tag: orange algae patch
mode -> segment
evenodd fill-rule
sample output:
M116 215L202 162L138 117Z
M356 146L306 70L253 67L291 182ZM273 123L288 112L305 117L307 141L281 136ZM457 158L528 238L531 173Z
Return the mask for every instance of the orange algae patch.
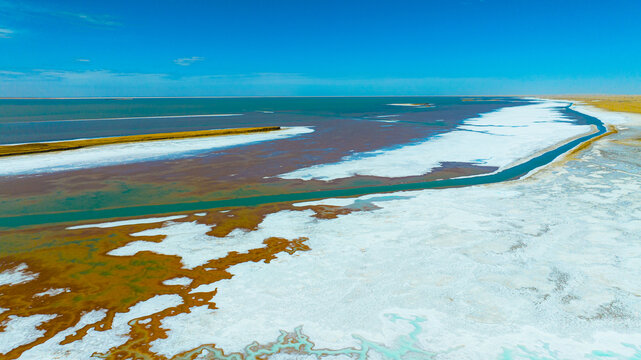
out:
M138 358L142 356L152 358L159 358L156 354L150 351L150 344L153 340L167 338L166 331L160 327L162 319L169 316L174 316L180 313L189 313L191 307L205 305L212 309L216 308L212 300L216 291L201 293L189 294L190 290L200 285L231 278L233 276L226 270L231 266L245 262L256 262L263 261L268 264L279 252L285 252L291 255L298 251L306 251L310 249L304 242L307 238L299 238L290 241L282 238L269 238L264 241L265 247L251 250L247 253L241 254L232 251L224 258L212 260L205 264L188 272L190 276L194 276L195 280L190 287L181 287L180 291L173 292L180 295L183 299L183 304L162 311L145 318L134 320L131 324L130 340L110 352L108 357L116 359L123 359ZM84 328L84 332L97 325L90 325Z
M183 269L180 257L157 254L145 251L132 256L109 256L107 252L141 239L129 235L161 226L156 223L124 226L112 228L88 228L80 230L67 230L59 226L21 230L0 237L0 271L11 269L20 264L27 264L29 272L37 274L35 279L21 284L0 286L0 307L10 309L0 314L0 324L12 315L27 316L38 314L56 314L55 318L38 326L45 334L31 343L17 347L4 355L8 359L14 359L27 350L48 340L58 333L76 325L83 314L96 310L106 311L106 315L102 320L84 327L63 339L62 345L81 339L92 329L102 331L111 329L115 314L127 312L134 305L158 295L177 294L183 299L182 304L143 318L132 320L128 342L101 356L112 359L160 358L149 350L152 340L168 337L160 325L163 318L189 312L191 307L205 305L215 309L215 292L188 294L195 287L233 277L227 270L232 266L246 262L269 262L282 252L293 256L296 252L310 250L303 239L266 238L262 246L243 253L231 252L224 256L192 269ZM203 216L191 215L179 221L194 221L212 226L209 235L223 237L235 229L255 230L267 214L283 210L313 210L317 218L333 218L356 210L330 206L315 206L295 207L290 204L275 204L254 208L235 208L225 212L213 211ZM178 277L187 277L193 280L188 286L176 285L164 285L163 281ZM51 296L34 296L49 289L70 289ZM145 241L161 241L164 236L146 237Z
M26 350L49 339L57 333L74 325L79 321L82 314L91 310L108 309L108 315L100 324L99 329L104 330L109 329L111 321L116 312L125 312L136 303L158 294L173 293L170 289L164 289L156 279L170 275L173 269L178 269L181 265L178 258L172 259L154 254L143 254L134 258L107 257L104 252L113 247L113 237L102 243L93 241L88 233L77 236L72 235L75 241L53 248L35 249L29 252L9 255L2 258L2 268L10 267L18 263L27 263L30 272L39 274L37 278L23 284L0 287L0 307L10 309L0 315L0 322L5 320L9 315L28 316L38 314L54 314L58 316L38 327L46 332L44 336L29 344L21 346L6 354L7 358L12 359L17 357ZM34 295L51 288L66 288L71 291L51 296L34 297ZM117 234L116 238L121 241L127 241L122 234Z
M268 127L237 128L229 129L223 129L192 131L138 135L98 138L94 139L61 141L57 142L35 143L12 145L0 145L0 157L5 156L20 155L46 152L70 150L93 146L147 141L168 140L201 137L228 135L232 135L279 130L280 126L272 126Z

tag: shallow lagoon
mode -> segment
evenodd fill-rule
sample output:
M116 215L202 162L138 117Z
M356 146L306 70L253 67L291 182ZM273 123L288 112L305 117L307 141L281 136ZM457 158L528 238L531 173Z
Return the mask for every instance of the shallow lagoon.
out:
M401 185L494 172L498 166L476 157L448 158L450 151L444 152L442 158L432 149L433 155L427 165L403 156L420 168L413 176L396 175L392 178L362 174L332 181L302 181L288 175L306 168L339 162L347 158L363 156L373 152L405 147L423 142L430 137L453 133L469 134L496 131L500 128L482 127L470 128L462 123L480 114L491 114L494 109L509 106L515 109L533 101L519 99L491 98L481 101L468 101L464 98L436 98L389 98L241 99L228 99L241 104L227 110L258 109L273 103L285 109L296 109L300 114L289 114L292 110L275 111L270 121L283 125L298 125L293 129L302 129L302 125L314 131L277 141L247 142L243 146L219 147L216 138L209 140L181 140L185 144L198 143L201 150L194 153L187 145L181 153L179 143L166 148L177 149L161 157L151 144L104 147L59 154L44 154L26 159L0 159L0 216L32 215L47 216L54 213L133 208L139 206L163 206L153 211L177 211L181 209L197 209L195 203L202 202L202 207L217 206L212 202L260 196L277 197L281 195L340 190L353 194L360 193L355 189L371 186L396 186L401 189ZM552 112L547 121L568 134L543 126L542 140L549 136L548 145L567 137L586 132L585 124L595 123L592 118L567 109L563 106ZM436 106L428 108L388 106L392 102L431 102ZM216 118L209 126L221 126L235 117ZM110 216L129 216L146 213L126 210ZM97 121L67 121L65 126L73 127ZM395 115L395 123L381 122L379 116ZM152 152L153 156L142 156L136 146L145 146L144 153ZM86 115L73 107L67 116ZM514 155L489 148L489 152L509 157ZM205 121L201 118L181 118L180 122ZM225 99L201 99L216 104L224 103ZM29 168L37 169L38 176L29 176ZM310 198L300 195L292 195L291 200ZM98 154L93 165L89 160L94 152ZM29 121L34 126L48 122ZM85 167L73 158L84 159ZM261 120L246 125L262 125ZM162 154L164 146L159 143L157 147ZM38 119L38 115L30 114L29 119ZM70 105L81 100L66 100ZM238 205L258 204L250 201ZM100 100L118 104L116 100ZM113 131L122 131L116 125ZM534 148L543 146L534 142Z

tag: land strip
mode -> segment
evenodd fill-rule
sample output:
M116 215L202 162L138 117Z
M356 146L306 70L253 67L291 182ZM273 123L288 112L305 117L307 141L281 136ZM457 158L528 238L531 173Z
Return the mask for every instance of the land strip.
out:
M641 113L641 95L556 95L554 96L545 96L545 98L579 101L592 106L606 110L618 112Z
M281 126L270 126L268 127L236 128L193 131L163 133L110 137L52 142L31 143L10 145L0 145L0 157L9 156L22 155L46 152L70 150L93 146L149 141L168 140L228 135L233 135L280 130Z

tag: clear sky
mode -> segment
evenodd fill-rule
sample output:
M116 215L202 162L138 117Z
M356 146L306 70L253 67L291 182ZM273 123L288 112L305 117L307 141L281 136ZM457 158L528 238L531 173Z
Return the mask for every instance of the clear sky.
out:
M555 0L524 1L516 0L365 1L333 0L260 1L118 0L100 1L72 0L0 0L0 96L227 96L260 95L396 95L590 93L641 93L641 0Z

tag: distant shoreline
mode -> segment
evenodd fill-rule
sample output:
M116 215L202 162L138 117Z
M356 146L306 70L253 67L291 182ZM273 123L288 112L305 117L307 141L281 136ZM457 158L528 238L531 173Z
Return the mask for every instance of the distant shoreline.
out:
M641 113L641 95L569 95L565 96L551 96L546 98L557 99L567 99L578 102L608 111L616 112Z
M0 97L0 100L125 100L148 99L223 99L246 98L400 98L423 97L450 97L473 98L510 97L516 98L531 97L549 98L554 99L607 98L640 97L641 94L637 95L633 94L626 95L588 94L539 94L535 95L529 94L495 94L491 95L485 94L460 94L442 95L444 94L432 95L428 94L410 95L405 94L401 95L394 95L260 95L202 96L81 96L59 97Z
M292 95L252 95L230 96L98 96L94 97L90 96L84 97L0 97L0 100L124 100L147 99L224 99L247 98L391 98L434 97L475 97L479 98L484 97L522 97L522 95L484 95L467 94L463 95L314 95L310 96Z
M216 136L229 135L238 135L242 134L280 130L281 126L269 126L265 127L239 128L206 130L162 133L108 137L90 139L70 140L51 142L43 142L8 145L0 145L0 157L24 155L30 154L78 149L87 147L105 145L148 141L169 140Z

